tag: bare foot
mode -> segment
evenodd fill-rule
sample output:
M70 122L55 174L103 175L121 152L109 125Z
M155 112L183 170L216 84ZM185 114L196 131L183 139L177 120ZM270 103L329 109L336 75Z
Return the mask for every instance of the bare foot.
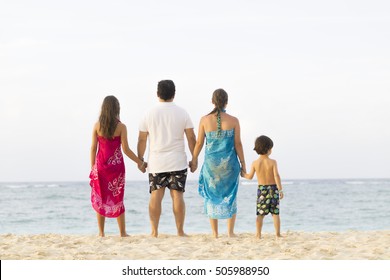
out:
M261 234L256 234L255 238L256 236L256 239L261 239Z
M152 232L151 235L151 237L156 238L158 237L158 233L154 232Z
M185 230L179 229L181 230L177 230L177 236L182 237L188 237L188 235L183 231Z
M230 238L234 238L238 236L234 233L229 233L228 236Z
M121 237L129 237L130 235L126 233L122 234L121 233Z
M214 231L213 236L215 239L218 239L218 233L215 233Z
M105 234L103 233L99 233L99 237L105 237Z

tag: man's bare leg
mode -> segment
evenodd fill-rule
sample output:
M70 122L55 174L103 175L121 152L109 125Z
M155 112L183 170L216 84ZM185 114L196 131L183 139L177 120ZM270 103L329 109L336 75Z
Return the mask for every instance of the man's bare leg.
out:
M171 198L172 196L173 211L175 218L176 225L177 229L177 235L180 236L187 236L184 232L185 209L185 204L183 194L183 192L175 190L170 190Z
M150 198L149 207L149 213L152 232L151 231L151 236L154 237L158 237L158 227L161 214L162 206L161 207L162 200L164 196L165 190L165 188L162 188L152 191Z

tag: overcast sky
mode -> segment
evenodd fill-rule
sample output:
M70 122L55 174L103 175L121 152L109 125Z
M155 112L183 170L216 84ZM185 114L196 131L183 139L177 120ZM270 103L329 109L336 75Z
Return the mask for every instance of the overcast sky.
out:
M197 132L200 117L212 110L211 95L216 88L224 88L229 94L228 112L240 119L247 166L257 157L252 148L256 137L264 133L274 140L273 158L277 159L282 179L329 178L390 178L390 1L379 1L259 1L252 0L142 1L26 1L0 1L0 181L87 181L90 167L89 154L93 124L97 120L103 98L112 94L118 97L121 104L121 119L128 127L130 148L136 152L139 121L144 112L157 102L156 93L157 81L170 78L175 82L177 91L175 102L189 111ZM134 163L126 159L127 180L146 180L147 176L138 172ZM189 175L189 179L197 179L198 173Z

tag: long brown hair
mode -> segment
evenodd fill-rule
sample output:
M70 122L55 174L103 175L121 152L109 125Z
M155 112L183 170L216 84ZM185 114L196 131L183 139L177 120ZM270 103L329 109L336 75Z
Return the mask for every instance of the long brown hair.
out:
M228 95L225 90L221 89L218 89L213 92L212 101L215 106L215 108L208 114L210 115L216 113L217 113L217 131L218 135L221 135L221 129L222 131L221 124L221 112L223 112L226 105L228 101Z
M212 101L215 106L215 107L208 115L213 114L217 112L219 112L219 113L224 110L224 108L228 102L228 95L224 89L220 88L221 89L218 89L213 92Z
M110 95L105 97L101 108L101 113L99 119L100 127L100 131L105 138L113 138L114 133L119 120L120 109L120 105L118 99L114 96Z

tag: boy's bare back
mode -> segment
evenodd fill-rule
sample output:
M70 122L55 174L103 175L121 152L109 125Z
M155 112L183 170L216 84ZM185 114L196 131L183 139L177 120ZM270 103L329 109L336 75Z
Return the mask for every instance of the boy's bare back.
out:
M255 171L259 185L272 185L276 184L275 176L276 174L275 173L276 161L267 157L260 156L258 159L253 162L253 167Z
M253 162L249 173L247 174L243 172L242 176L247 179L252 179L256 173L258 185L276 185L281 192L282 188L281 181L277 166L276 160L271 159L267 156L270 152L266 155L260 155L258 159Z

